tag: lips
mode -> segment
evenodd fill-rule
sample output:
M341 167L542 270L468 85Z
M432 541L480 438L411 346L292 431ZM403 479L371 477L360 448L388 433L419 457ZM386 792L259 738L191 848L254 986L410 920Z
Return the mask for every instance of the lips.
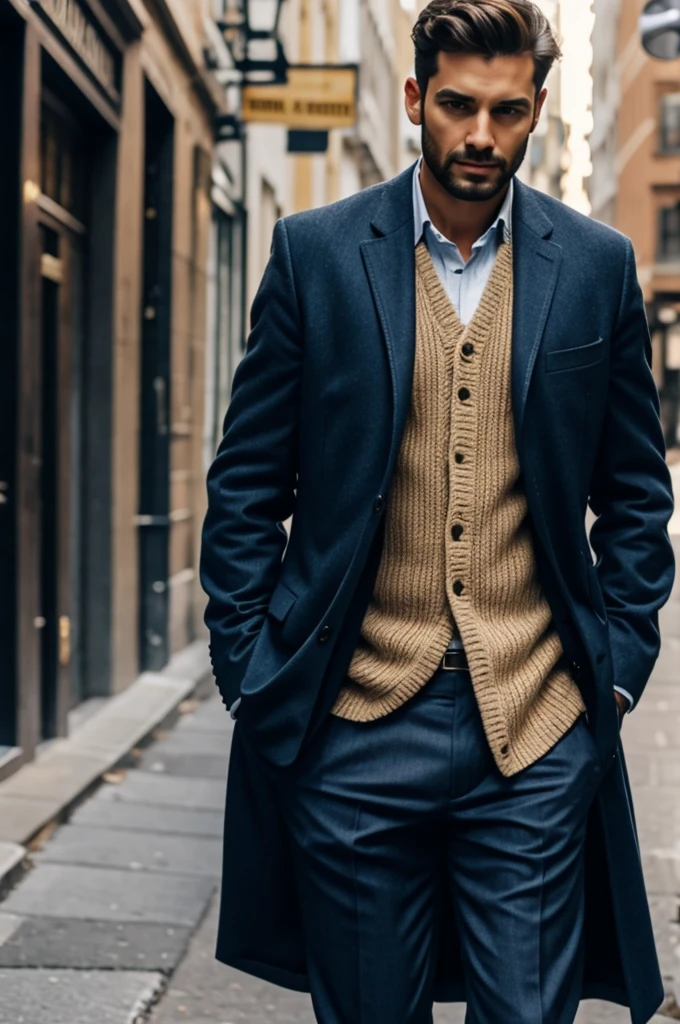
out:
M495 164L483 164L474 162L462 161L456 161L457 165L469 168L473 168L483 170L488 170L497 169L499 165Z

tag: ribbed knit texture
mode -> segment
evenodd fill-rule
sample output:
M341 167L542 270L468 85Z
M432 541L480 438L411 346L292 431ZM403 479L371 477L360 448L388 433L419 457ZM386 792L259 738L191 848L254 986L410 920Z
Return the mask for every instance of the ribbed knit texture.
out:
M560 739L584 710L581 694L562 661L563 650L538 578L515 440L511 401L513 265L511 242L502 243L489 281L475 316L466 328L462 324L439 279L424 242L416 250L416 349L411 404L387 506L384 548L371 603L363 621L361 638L332 713L356 721L372 721L394 711L420 690L434 674L457 627L462 638L487 739L500 771L509 777L538 759ZM454 589L457 581L464 586L461 594Z

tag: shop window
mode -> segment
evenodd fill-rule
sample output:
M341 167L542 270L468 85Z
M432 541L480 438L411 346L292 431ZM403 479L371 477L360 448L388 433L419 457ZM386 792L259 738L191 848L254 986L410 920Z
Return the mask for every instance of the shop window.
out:
M660 261L680 261L680 201L671 206L663 208L659 211L659 226L658 257Z
M662 97L660 122L661 132L661 151L665 153L680 153L680 92L665 95Z

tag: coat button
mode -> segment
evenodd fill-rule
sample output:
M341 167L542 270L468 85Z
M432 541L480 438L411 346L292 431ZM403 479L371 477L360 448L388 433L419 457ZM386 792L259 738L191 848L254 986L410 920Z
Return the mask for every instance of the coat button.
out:
M470 391L466 388L462 387L458 392L458 396L461 402L467 401L470 397Z
M331 631L330 627L326 625L322 629L319 634L318 641L321 645L327 643L331 636Z
M454 584L453 589L455 596L461 596L464 590L464 585L459 579Z
M464 530L463 526L459 524L453 525L452 532L453 540L457 542L461 540Z
M378 496L374 503L373 510L375 514L380 515L384 510L385 506L385 502L382 496Z
M468 342L463 345L462 350L462 354L467 357L471 357L474 353L474 345Z

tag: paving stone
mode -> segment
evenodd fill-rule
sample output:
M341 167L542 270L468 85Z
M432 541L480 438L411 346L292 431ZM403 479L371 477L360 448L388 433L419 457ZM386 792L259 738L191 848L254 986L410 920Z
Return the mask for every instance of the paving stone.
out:
M24 879L20 886L11 893L3 905L5 911L13 914L122 922L140 921L175 925L196 926L215 888L215 883L210 879L188 875L174 876L99 868L64 866L53 864L41 864Z
M210 756L222 756L230 752L232 735L228 733L209 732L194 730L187 730L179 731L175 729L164 738L149 746L148 751L156 750L160 753L177 754L196 754Z
M226 792L226 780L209 780L175 777L165 777L142 771L131 771L122 784L103 786L98 792L95 799L104 801L145 803L158 807L170 806L208 810L220 810L224 807Z
M226 708L222 707L223 714L218 711L208 716L200 716L196 713L185 715L179 721L176 727L179 732L188 731L215 732L224 735L233 730L233 722Z
M218 878L221 868L221 840L214 838L196 838L192 836L154 835L119 829L94 828L81 825L67 825L61 828L34 859L38 863L77 864L128 869L138 871L165 872L196 875Z
M215 897L203 923L191 941L186 957L180 966L162 1000L152 1013L150 1024L222 1024L227 1021L236 1024L316 1024L309 995L292 992L253 978L217 962L214 957L215 942L219 910L219 900Z
M197 837L222 837L224 817L223 811L198 810L168 807L156 807L128 802L115 802L93 799L86 803L75 812L70 820L75 824L111 828L123 828L147 833L185 835Z
M195 709L192 713L207 718L216 716L218 717L223 713L227 720L231 720L216 686L205 699L199 701Z
M28 799L22 796L11 796L5 795L2 788L5 784L0 785L0 840L20 844L24 844L57 815L61 809L61 802L56 799Z
M0 948L8 941L21 925L23 919L18 916L0 912Z
M181 959L187 946L191 933L190 928L155 924L118 923L37 917L23 919L15 918L17 926L4 945L0 945L0 968L14 967L33 968L37 967L88 970L148 970L170 973Z
M136 971L122 972L105 971L95 972L13 969L2 969L0 973L0 1024L102 1024L134 1024L142 1011L154 1002L164 984L163 976L157 973Z
M151 747L141 759L138 768L155 774L177 776L191 778L220 779L224 781L227 777L228 761L228 751L217 756L195 753L185 754L160 753L156 747Z
M680 898L674 895L670 897L651 896L649 900L652 919L656 938L662 976L674 982L680 963L680 925L679 914Z
M16 843L4 842L0 842L0 887L2 887L3 879L9 879L24 859L26 855L26 851L24 847Z

